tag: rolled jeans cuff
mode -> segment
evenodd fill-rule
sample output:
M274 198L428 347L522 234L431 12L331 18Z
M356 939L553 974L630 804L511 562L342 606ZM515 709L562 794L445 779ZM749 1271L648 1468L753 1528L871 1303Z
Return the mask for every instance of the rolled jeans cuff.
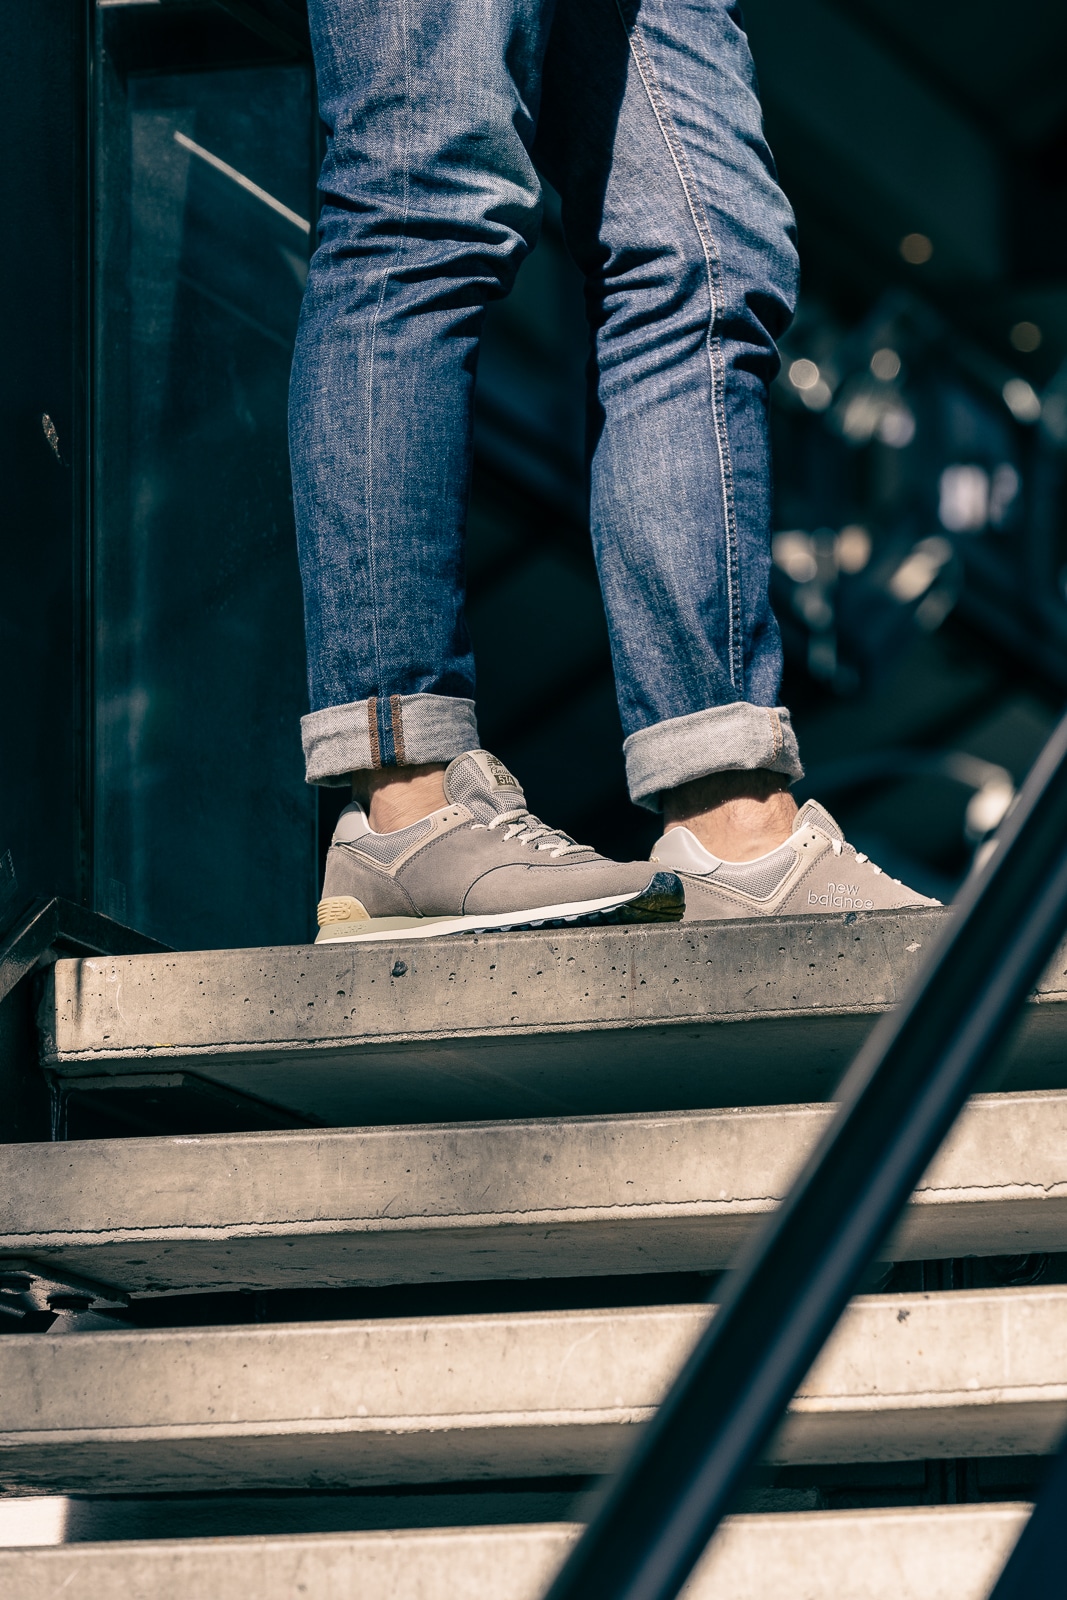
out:
M447 762L479 745L474 703L469 699L431 694L381 696L325 708L301 717L301 729L308 784L343 786L349 773L375 768Z
M785 707L769 708L738 702L662 721L627 737L623 745L630 799L650 810L660 810L662 792L716 772L761 769L781 773L794 780L804 776L789 712Z

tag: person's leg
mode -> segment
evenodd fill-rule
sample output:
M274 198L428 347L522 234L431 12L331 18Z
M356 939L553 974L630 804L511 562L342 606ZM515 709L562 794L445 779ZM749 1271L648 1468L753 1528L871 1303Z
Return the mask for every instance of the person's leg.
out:
M559 11L546 62L541 132L549 176L561 185L567 234L586 276L596 347L593 399L592 523L612 642L631 796L665 813L666 831L653 850L653 860L678 872L685 886L687 920L912 906L929 902L889 877L846 842L838 825L812 800L798 812L787 787L802 771L788 713L777 704L781 666L780 638L769 600L770 473L767 418L768 387L777 369L775 342L791 315L796 282L792 221L764 143L747 40L731 0L587 0Z
M797 268L791 212L777 184L763 136L749 50L736 5L718 0L588 0L559 10L546 61L543 111L537 151L561 193L567 240L585 274L597 354L591 394L593 535L610 630L631 797L741 859L767 851L788 835L795 808L787 787L802 771L787 711L777 705L781 665L779 633L768 599L770 490L767 391L778 365L775 342L793 311Z
M470 473L472 398L478 340L486 300L505 291L536 230L541 190L530 158L550 0L310 0L321 110L329 132L320 245L311 265L292 380L291 435L295 503L305 595L311 710L302 723L309 781L350 783L358 799L341 814L329 853L319 914L321 940L376 939L561 923L678 920L685 904L679 878L652 863L612 863L530 816L519 784L498 760L475 747L472 656L463 616L462 545Z
M550 0L309 0L322 117L328 132L319 245L311 263L293 367L290 431L296 517L305 602L310 708L303 731L309 782L354 785L370 798L372 817L392 788L391 818L444 803L440 780L446 762L476 745L473 657L463 614L463 536L471 463L472 402L478 341L486 302L506 290L538 227L541 187L530 158Z

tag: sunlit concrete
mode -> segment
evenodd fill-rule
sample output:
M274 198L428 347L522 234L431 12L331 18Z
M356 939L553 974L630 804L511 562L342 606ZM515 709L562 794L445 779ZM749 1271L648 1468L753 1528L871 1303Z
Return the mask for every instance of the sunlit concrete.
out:
M830 1107L809 1105L538 1121L0 1145L0 1256L26 1257L137 1293L715 1269L727 1265L741 1242L780 1199L831 1117ZM1067 1092L982 1096L972 1102L923 1182L889 1251L895 1259L1067 1250Z
M616 1462L637 1425L650 1415L711 1314L702 1306L554 1312L15 1337L0 1340L0 1393L4 1395L0 1487L98 1493L217 1487L325 1486L600 1472ZM854 1302L794 1400L771 1456L782 1462L856 1462L1049 1452L1067 1424L1067 1286L1040 1289L867 1296Z
M191 1594L218 1600L288 1600L303 1593L325 1600L479 1600L538 1600L572 1545L578 1529L565 1525L394 1533L79 1545L0 1552L0 1587L9 1600L52 1600L59 1594L104 1593L112 1600L187 1600ZM686 1600L774 1600L798 1595L811 1600L985 1600L1028 1517L1028 1507L1012 1505L946 1507L737 1517L726 1523L685 1590Z

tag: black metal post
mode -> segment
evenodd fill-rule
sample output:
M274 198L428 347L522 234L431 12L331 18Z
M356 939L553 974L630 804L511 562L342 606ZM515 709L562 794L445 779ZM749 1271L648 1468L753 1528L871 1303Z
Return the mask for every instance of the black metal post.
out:
M1061 1600L1067 1589L1067 1565L1064 1554L1064 1531L1067 1526L1067 1443L1065 1443L1039 1496L1033 1513L1004 1569L990 1600Z
M1067 717L1042 752L983 869L962 888L954 915L902 1005L878 1023L842 1084L840 1110L790 1195L734 1273L724 1302L609 1495L548 1592L550 1600L673 1600L768 1442L786 1407L960 1110L1000 1047L1067 925Z

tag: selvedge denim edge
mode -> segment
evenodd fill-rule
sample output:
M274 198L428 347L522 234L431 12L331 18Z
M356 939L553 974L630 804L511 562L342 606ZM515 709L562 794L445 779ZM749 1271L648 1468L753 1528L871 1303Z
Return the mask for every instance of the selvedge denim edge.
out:
M308 783L343 787L349 773L388 766L447 762L480 745L473 701L465 699L426 694L409 696L371 697L362 701L322 709L300 719Z

